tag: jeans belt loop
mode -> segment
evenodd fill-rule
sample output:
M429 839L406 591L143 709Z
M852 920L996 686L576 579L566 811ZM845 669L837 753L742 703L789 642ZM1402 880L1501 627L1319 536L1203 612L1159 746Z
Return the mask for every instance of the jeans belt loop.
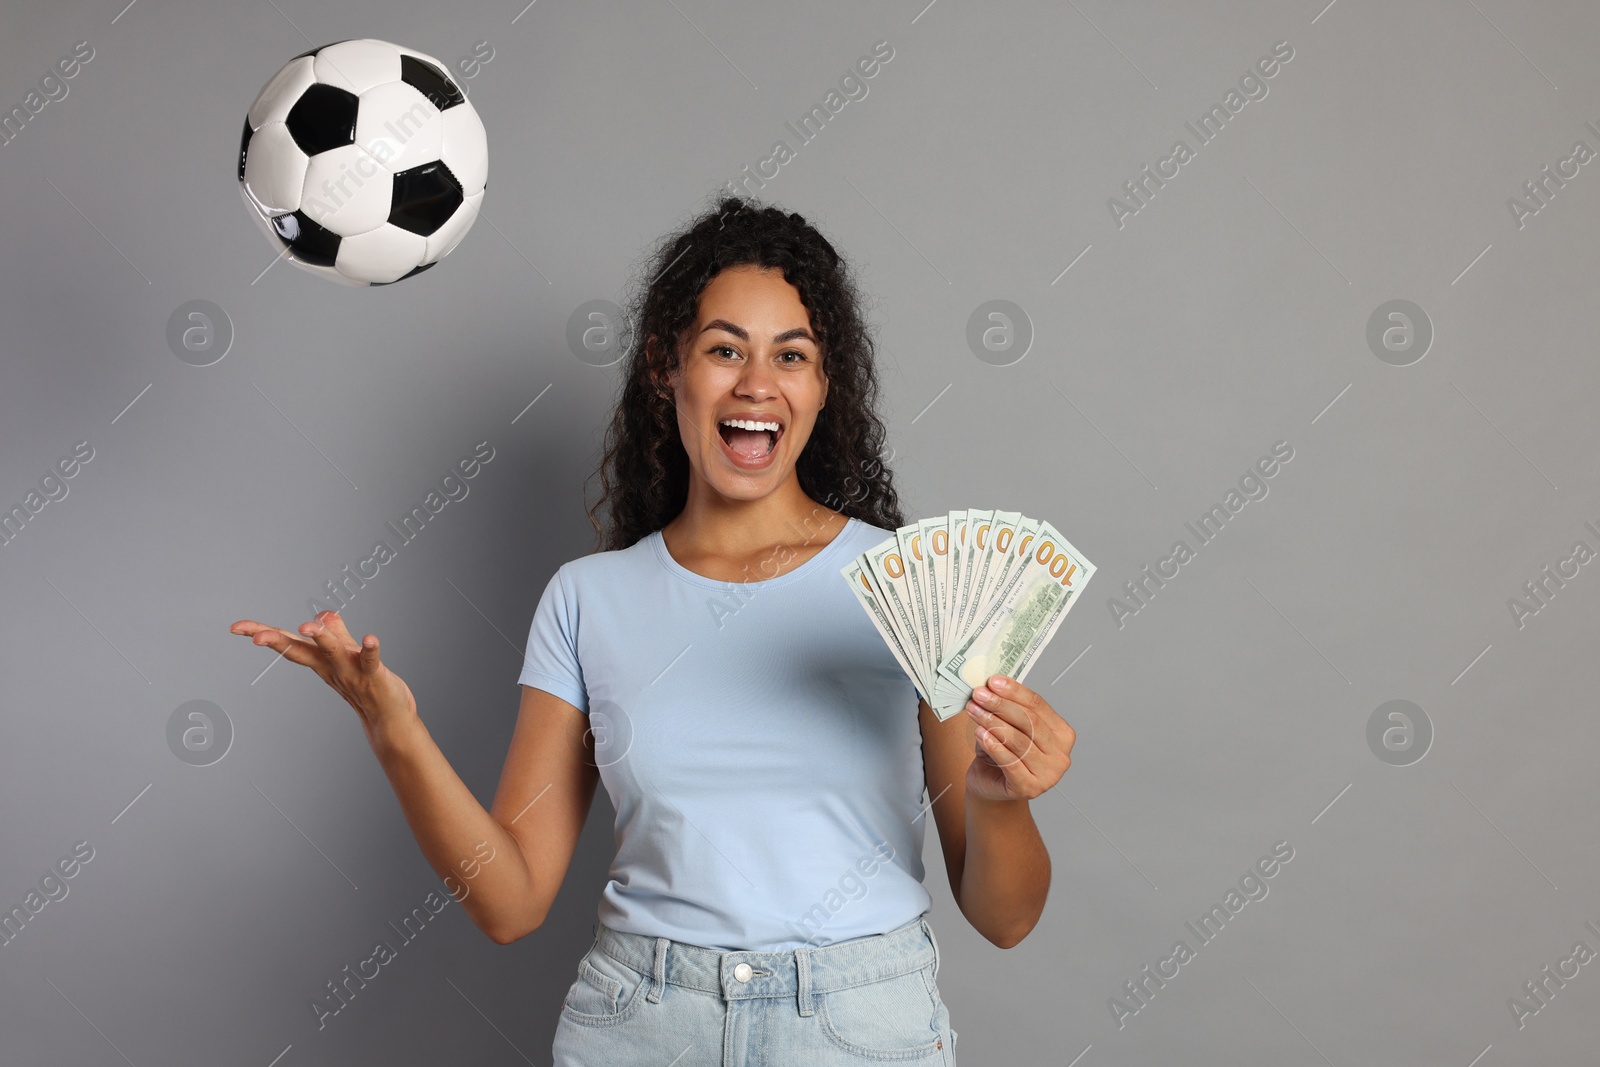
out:
M810 949L800 948L795 951L797 968L798 1000L799 1015L803 1017L812 1016L814 1012L810 964Z
M922 928L926 934L933 946L935 954L935 978L938 974L940 959L940 953L937 940L933 933L931 925L926 919L922 919L921 924Z
M653 976L652 986L647 998L651 1003L658 1003L661 998L665 983L665 973L666 957L669 941L667 937L656 937L654 945Z

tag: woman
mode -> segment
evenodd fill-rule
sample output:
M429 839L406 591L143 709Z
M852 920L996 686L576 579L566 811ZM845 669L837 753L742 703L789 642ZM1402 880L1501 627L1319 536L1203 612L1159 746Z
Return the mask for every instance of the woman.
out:
M442 877L473 877L462 907L496 943L510 943L540 927L561 885L600 779L615 806L617 848L591 945L564 1000L554 1044L556 1065L897 1062L954 1065L955 1034L935 982L939 962L921 864L926 787L953 894L967 920L997 947L1011 948L1033 928L1046 901L1051 865L1027 803L1057 782L1068 767L1074 732L1036 692L999 675L977 690L964 715L940 723L917 693L843 582L839 569L904 523L883 450L871 345L848 269L827 241L800 216L730 197L659 246L631 313L638 324L599 472L610 522L595 553L562 565L547 583L530 627L518 719L492 809L481 807L427 734L407 685L381 662L375 634L355 643L337 612L324 612L292 633L243 620L231 628L314 670L355 708L428 861ZM485 843L500 860L467 865Z

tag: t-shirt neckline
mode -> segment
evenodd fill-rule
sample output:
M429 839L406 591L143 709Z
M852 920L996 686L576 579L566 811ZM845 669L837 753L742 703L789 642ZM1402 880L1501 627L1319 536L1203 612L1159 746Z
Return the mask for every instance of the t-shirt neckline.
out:
M661 530L653 531L647 538L662 566L670 573L692 584L710 589L725 590L731 585L744 585L753 588L775 588L820 570L843 551L844 543L860 520L848 515L846 523L820 551L800 565L773 578L753 580L748 582L724 581L710 578L688 569L673 558L665 545Z

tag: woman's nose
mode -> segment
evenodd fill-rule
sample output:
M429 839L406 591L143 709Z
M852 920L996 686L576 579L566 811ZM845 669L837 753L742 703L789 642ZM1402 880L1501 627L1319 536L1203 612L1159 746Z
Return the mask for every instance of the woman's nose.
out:
M736 392L742 395L761 397L774 395L776 391L773 373L759 360L752 360L747 363L737 382Z

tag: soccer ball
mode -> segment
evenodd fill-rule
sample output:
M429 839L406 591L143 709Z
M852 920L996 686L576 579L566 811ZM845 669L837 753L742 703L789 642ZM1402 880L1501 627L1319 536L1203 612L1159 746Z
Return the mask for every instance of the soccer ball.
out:
M478 114L436 58L375 38L336 42L295 57L269 80L247 112L237 165L241 196L277 253L304 270L344 284L359 286L387 284L425 271L453 250L473 225L486 188L487 136Z

